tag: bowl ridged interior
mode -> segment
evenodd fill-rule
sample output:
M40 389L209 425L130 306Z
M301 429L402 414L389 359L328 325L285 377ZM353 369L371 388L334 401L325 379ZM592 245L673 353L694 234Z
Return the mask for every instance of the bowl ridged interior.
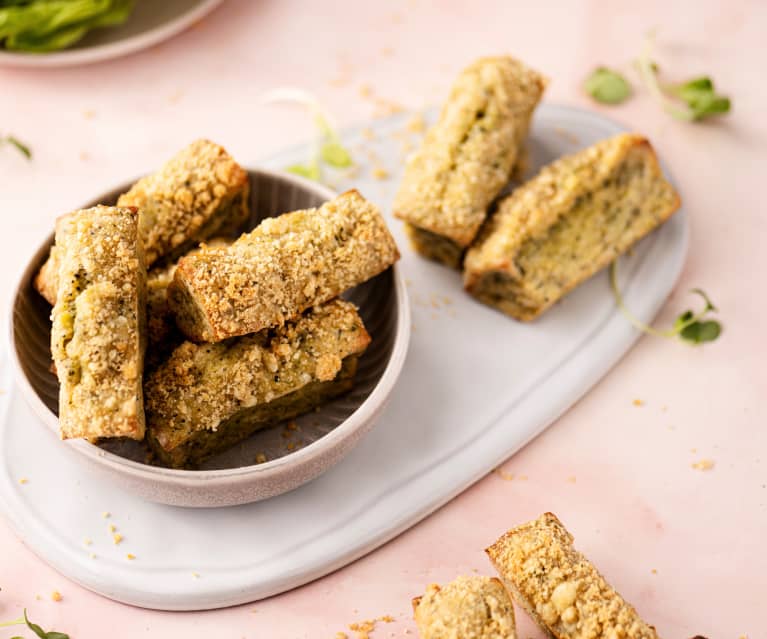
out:
M298 419L296 431L278 427L256 433L247 441L211 459L204 465L204 469L236 468L253 464L257 454L263 453L271 460L286 455L315 441L332 430L349 417L369 395L380 379L391 356L397 327L397 304L393 270L389 269L371 280L345 293L344 297L354 302L360 309L360 314L373 341L360 359L356 386L351 392L323 406L321 410ZM53 239L52 233L30 262L14 302L13 312L12 341L22 370L40 401L55 416L58 412L58 382L51 370L50 331L50 307L33 287L34 276L47 258ZM254 228L261 219L294 210L317 206L327 199L320 188L304 187L276 174L250 171L252 215L247 228ZM143 459L143 449L134 443L116 441L105 447L109 452L138 461ZM131 184L127 184L85 206L112 204Z

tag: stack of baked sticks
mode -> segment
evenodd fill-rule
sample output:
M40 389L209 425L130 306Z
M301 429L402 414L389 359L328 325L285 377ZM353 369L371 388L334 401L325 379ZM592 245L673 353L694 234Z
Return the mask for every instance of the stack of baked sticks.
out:
M62 438L84 437L93 440L121 437L147 441L157 461L170 466L192 468L261 429L311 410L352 388L359 358L371 340L354 305L338 298L343 292L386 270L399 258L398 250L377 207L352 190L318 207L265 219L252 231L240 234L250 214L248 175L222 147L201 139L180 152L157 172L142 179L118 199L116 206L100 206L71 213L57 220L55 244L34 285L52 305L52 355L60 385L59 415Z

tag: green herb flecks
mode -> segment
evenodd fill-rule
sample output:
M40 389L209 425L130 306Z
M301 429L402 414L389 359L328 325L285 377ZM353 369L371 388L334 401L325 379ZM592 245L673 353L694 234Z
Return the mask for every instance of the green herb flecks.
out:
M640 77L653 98L670 114L677 119L688 121L696 121L730 112L731 106L730 98L717 93L711 78L705 76L678 84L662 85L658 77L658 69L652 59L654 40L653 34L647 34L642 51L637 61L637 66Z
M69 635L56 631L45 631L38 625L30 621L28 618L26 609L24 609L23 617L15 620L0 623L0 627L6 627L18 625L25 625L41 639L69 639ZM15 636L10 639L24 639L23 637Z
M329 115L313 95L303 90L295 88L278 88L268 92L261 98L264 103L291 102L300 104L309 110L313 118L317 133L315 137L312 156L306 164L296 164L285 168L290 172L320 182L323 178L323 166L335 169L349 168L354 163L351 154L343 145Z
M717 312L718 310L704 291L698 288L692 289L691 292L702 297L704 304L704 308L696 313L691 310L686 310L677 317L671 329L659 330L639 320L625 305L617 280L617 259L610 265L610 284L617 306L634 327L646 334L667 339L678 339L693 345L714 341L720 336L722 329L721 323L716 320L710 318L709 314Z
M14 136L10 135L6 136L0 136L0 146L6 144L10 145L14 147L23 155L28 159L32 159L32 153L29 147Z
M628 98L631 93L631 88L626 78L616 71L605 67L598 67L585 79L583 87L585 92L598 102L608 104L619 104Z

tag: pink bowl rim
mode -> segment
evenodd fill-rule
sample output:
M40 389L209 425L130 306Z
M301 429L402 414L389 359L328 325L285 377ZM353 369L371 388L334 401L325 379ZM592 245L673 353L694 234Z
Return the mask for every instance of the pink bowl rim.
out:
M307 446L277 459L259 464L227 469L205 470L179 470L139 463L104 450L84 440L62 441L92 462L133 478L182 487L206 485L215 486L251 481L256 477L264 480L282 475L293 466L300 466L333 450L336 446L375 419L391 393L402 370L410 342L411 318L409 299L399 263L392 265L396 305L396 327L392 350L383 373L370 394L351 415L332 430ZM14 377L26 401L42 421L57 435L59 430L58 419L43 402L32 386L21 365L14 338L14 308L24 282L28 280L33 265L30 261L24 269L14 288L9 310L7 338ZM332 189L302 177L281 171L245 167L249 174L258 174L268 179L287 181L326 200L331 199L337 195ZM94 200L102 200L115 191L126 188L132 181L115 186ZM38 253L49 245L50 233L47 241L38 248Z

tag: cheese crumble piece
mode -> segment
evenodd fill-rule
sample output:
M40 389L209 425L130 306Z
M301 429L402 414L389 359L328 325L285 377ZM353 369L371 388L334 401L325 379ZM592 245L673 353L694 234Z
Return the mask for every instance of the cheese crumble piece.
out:
M432 584L428 586L424 595L413 600L414 615L421 639L517 639L513 606L508 594L501 581L495 578L475 576L476 577L461 577L443 586Z
M51 599L55 602L60 602L63 598L60 592L58 591L53 591L51 595Z
M560 639L658 639L655 629L641 619L635 609L616 592L585 556L574 548L572 536L552 513L546 513L536 520L510 530L486 551L513 597L536 621L552 635Z
M696 462L691 465L693 469L703 471L707 471L713 469L715 464L714 460L708 459L702 459Z
M127 559L130 560L135 560L136 558L136 556L130 553L129 552L126 556Z
M113 541L115 545L116 545L120 544L123 540L123 536L119 533L114 533L113 537Z

